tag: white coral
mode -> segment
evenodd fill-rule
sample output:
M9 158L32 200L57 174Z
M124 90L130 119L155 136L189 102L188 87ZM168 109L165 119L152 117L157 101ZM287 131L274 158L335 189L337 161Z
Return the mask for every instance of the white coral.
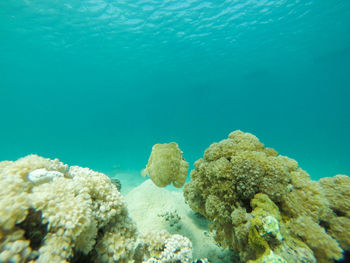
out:
M149 258L145 263L171 263L182 262L186 263L188 262L192 262L192 244L190 240L186 237L176 234L175 234L165 240L164 244L164 248L160 255L161 256L153 257Z
M44 168L40 168L42 169L37 169L28 173L28 179L35 184L39 184L52 181L54 177L61 177L65 176L60 172L54 171L49 171Z
M88 169L75 166L70 168L57 160L46 159L35 155L31 155L14 162L0 162L0 184L7 186L0 189L0 262L66 262L74 256L74 252L81 252L87 254L94 249L95 255L94 262L130 262L133 255L136 237L136 228L133 222L129 217L123 198L117 189L106 175ZM43 230L39 248L32 248L31 240L27 240L26 231L32 231L31 227L42 226ZM28 224L23 224L29 220L33 220ZM38 233L38 229L33 229ZM101 234L97 236L99 230Z
M165 248L162 254L163 257L170 262L178 262L176 261L185 262L191 262L192 258L192 245L191 241L187 238L183 236L176 234L175 234L165 241Z

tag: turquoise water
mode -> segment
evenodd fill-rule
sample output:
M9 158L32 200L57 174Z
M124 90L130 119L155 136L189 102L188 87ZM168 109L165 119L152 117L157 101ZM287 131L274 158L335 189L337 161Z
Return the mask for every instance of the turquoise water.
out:
M86 166L112 175L117 172L133 172L141 170L146 164L153 144L174 141L178 142L187 160L192 163L203 155L203 151L213 142L226 138L229 132L238 129L255 134L265 144L294 159L316 179L341 173L350 175L350 106L350 1L252 1L202 1L198 0L176 1L159 1L155 0L125 1L98 0L90 1L62 0L58 1L0 0L0 110L1 114L0 135L0 160L13 160L31 153L62 160L68 164Z

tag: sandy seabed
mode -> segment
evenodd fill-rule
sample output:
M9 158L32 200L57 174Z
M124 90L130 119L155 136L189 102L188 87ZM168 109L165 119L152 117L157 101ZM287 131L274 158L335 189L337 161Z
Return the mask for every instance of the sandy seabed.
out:
M192 241L194 258L207 258L212 262L232 262L234 255L230 250L222 248L215 241L209 231L209 221L200 215L193 212L185 202L183 195L181 191L171 190L155 186L151 180L146 180L126 194L125 197L130 215L134 220L140 233L145 234L151 231L156 231L165 230L172 234L179 234L187 237ZM128 185L125 190L131 188ZM123 190L124 185L121 186Z

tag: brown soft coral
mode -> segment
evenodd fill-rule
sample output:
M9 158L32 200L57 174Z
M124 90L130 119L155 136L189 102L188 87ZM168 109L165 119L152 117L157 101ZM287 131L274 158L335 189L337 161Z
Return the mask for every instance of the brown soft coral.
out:
M346 217L333 217L329 222L329 228L327 231L331 236L335 238L344 250L350 251L350 218Z
M328 220L330 217L332 212L331 211L327 199L325 199L322 189L317 182L310 180L310 176L302 169L298 169L291 173L291 186L289 190L283 197L281 204L281 208L286 216L292 217L305 216L309 216L316 222L321 219L324 220Z
M231 217L236 214L241 214L245 211L251 211L250 200L258 193L264 193L268 195L270 199L276 202L282 202L282 196L288 192L291 172L296 170L298 165L295 161L283 156L278 156L276 151L270 148L264 148L264 146L254 135L240 131L230 133L229 138L217 143L212 144L205 152L203 159L199 159L195 164L195 169L191 173L191 182L185 186L184 193L186 199L193 210L202 214L213 222L213 227L216 232L216 239L222 243L229 245L232 248L243 248L248 239L241 234L247 232L247 226L241 231L236 228L234 230L233 225L237 225L236 219Z
M185 185L184 192L185 198L192 210L200 213L213 222L212 227L216 235L216 240L238 252L243 260L248 260L247 256L254 249L248 238L254 226L258 222L251 202L254 197L265 194L268 201L274 203L279 215L276 219L284 230L284 239L278 250L275 243L268 247L257 261L269 258L271 253L277 257L284 256L289 263L288 256L298 252L297 258L303 258L309 262L315 262L315 257L323 262L331 262L342 257L342 248L348 250L350 242L349 234L350 180L347 176L339 176L329 179L324 179L319 182L311 181L309 175L299 167L295 160L279 155L275 150L265 147L254 135L240 131L230 133L229 138L213 144L205 151L204 157L195 162L195 169L191 171L191 182ZM313 238L314 234L318 239Z
M350 217L350 178L345 175L337 175L334 177L321 178L319 182L323 190L323 192L330 204L330 208L338 215Z
M188 171L188 163L183 159L182 152L178 146L178 143L173 142L166 144L157 144L152 147L152 151L146 168L142 172L143 176L149 175L152 181L159 187L164 187L172 183L175 187L180 188L183 186L186 180Z
M290 230L303 240L313 251L317 259L317 262L324 263L333 262L333 260L338 260L342 258L342 250L336 240L326 233L325 229L315 222L309 217L305 216L301 216L296 219L291 220L289 224Z
M330 208L333 212L333 216L328 220L328 226L327 232L335 238L340 244L343 249L349 251L350 249L350 178L345 175L337 175L334 177L329 177L320 179L319 183L323 191L324 195L330 204Z

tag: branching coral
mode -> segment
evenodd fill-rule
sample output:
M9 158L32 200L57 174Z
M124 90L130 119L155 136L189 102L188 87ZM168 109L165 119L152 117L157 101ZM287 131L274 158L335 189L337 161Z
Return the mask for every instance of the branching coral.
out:
M187 175L188 171L188 164L182 156L182 152L176 143L173 142L168 144L157 144L153 146L151 154L146 168L142 171L142 175L145 176L148 174L153 182L159 187L164 187L172 183L175 187L179 188L183 186L186 180Z
M195 169L191 171L191 182L185 185L184 196L193 211L200 213L212 221L213 229L216 235L216 240L228 246L238 252L243 261L260 262L267 262L271 259L277 262L280 257L288 262L323 262L332 262L342 257L342 249L349 250L350 227L349 207L350 179L346 176L338 176L332 179L323 179L319 182L311 181L308 174L299 167L297 162L287 157L278 155L276 151L270 148L266 148L254 135L240 131L230 133L229 138L213 144L205 151L204 157L195 162Z

